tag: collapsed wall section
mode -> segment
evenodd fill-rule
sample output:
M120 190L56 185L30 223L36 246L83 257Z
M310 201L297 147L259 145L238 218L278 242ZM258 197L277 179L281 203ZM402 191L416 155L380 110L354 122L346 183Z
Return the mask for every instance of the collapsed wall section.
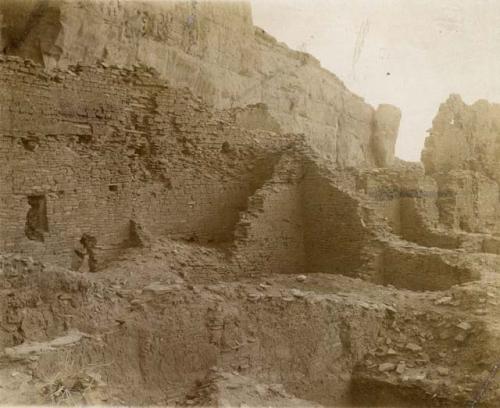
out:
M500 196L498 183L482 173L468 170L453 170L434 174L440 194L437 201L441 223L451 229L477 233L496 233L500 231L500 226L498 220L500 213Z
M240 275L266 276L285 273L315 273L338 274L359 278L373 282L417 291L442 290L480 277L481 263L456 250L461 242L458 236L431 226L430 220L423 217L416 217L415 221L403 219L400 231L395 231L384 210L386 204L374 200L374 191L396 194L394 211L406 218L422 214L422 209L434 201L419 190L423 185L415 185L415 190L396 189L397 183L391 186L383 182L385 173L374 174L340 171L334 171L307 148L298 144L290 151L285 151L276 166L273 175L249 200L248 209L241 213L230 258ZM471 243L478 249L480 241ZM365 192L355 190L361 187ZM492 248L495 243L488 242Z
M440 216L440 200L444 199L435 179L424 174L423 169L419 166L405 165L396 168L361 171L357 177L356 187L383 218L389 227L392 233L407 241L416 243L425 247L454 248L459 248L459 238L442 220Z

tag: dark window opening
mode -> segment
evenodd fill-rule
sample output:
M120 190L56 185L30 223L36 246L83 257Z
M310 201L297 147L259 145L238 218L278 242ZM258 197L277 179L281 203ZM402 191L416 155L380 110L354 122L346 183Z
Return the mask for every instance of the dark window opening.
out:
M118 191L118 185L114 184L110 185L109 186L109 191L116 192Z
M30 207L27 214L26 220L25 233L28 239L43 242L45 233L48 232L48 224L46 202L46 197L43 195L34 195L32 196L28 196L28 203Z
M93 138L92 135L86 134L81 134L83 135L78 135L78 143L81 144L87 144L91 143Z
M20 140L25 150L31 151L31 152L35 151L38 147L38 140L36 139L28 139L24 138Z
M96 272L98 269L98 264L96 255L95 251L97 244L97 240L94 236L87 234L83 234L80 240L80 242L85 251L88 258L88 266L90 272Z
M231 147L229 143L229 142L226 141L222 143L221 150L222 153L226 153L226 154L231 152Z

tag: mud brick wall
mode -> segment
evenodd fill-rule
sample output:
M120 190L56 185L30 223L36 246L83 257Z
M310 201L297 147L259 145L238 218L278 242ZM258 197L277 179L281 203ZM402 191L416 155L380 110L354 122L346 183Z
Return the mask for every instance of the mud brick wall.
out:
M455 229L460 229L469 232L485 232L494 233L500 231L499 214L500 216L499 186L495 181L477 172L461 170L462 171L454 171L437 173L433 175L437 182L439 191L438 205L440 222L450 228Z
M365 262L364 255L364 248L368 246L372 237L370 232L363 224L359 202L340 189L312 162L305 163L303 185L303 195L304 217L307 221L305 225L304 234L306 257L306 262L309 272L328 273L339 273L347 275L354 275L361 265Z
M397 178L389 170L384 171L378 169L372 172L363 172L358 175L356 179L356 189L367 196L372 206L384 219L394 234L401 234L402 225L400 202L400 189L397 182Z
M270 156L283 147L283 139L273 133L245 130L235 126L231 113L211 111L187 90L170 88L148 71L77 67L50 75L29 63L9 57L0 62L1 96L3 102L0 107L0 204L0 250L29 253L36 257L68 266L75 246L85 232L97 238L97 251L102 259L108 259L128 245L130 219L136 220L152 232L170 234L180 238L204 242L221 242L231 240L240 212L246 208L248 197L261 187L272 171Z
M409 241L417 242L423 245L432 246L433 239L430 230L439 226L439 214L437 206L437 202L439 194L436 183L432 178L419 175L412 177L403 177L398 181L400 193L399 198L400 203L401 227L401 236L405 239Z
M444 249L439 251L430 251L426 248L386 246L383 253L382 279L381 283L386 284L391 284L397 287L423 291L428 290L441 290L449 288L453 285L470 281L479 278L479 271L461 264L459 259L461 255Z
M304 226L301 177L302 173L302 161L298 154L286 155L281 157L275 166L273 177L250 199L248 209L242 216L236 230L236 247L233 254L235 262L240 269L253 274L290 273L297 274L305 272L305 250L303 230Z
M413 169L409 168L403 171L391 169L378 169L362 172L358 178L358 189L368 196L370 204L385 220L390 227L393 233L408 241L427 247L456 248L460 245L458 238L450 226L440 222L440 209L437 205L441 200L447 198L442 196L449 193L439 191L437 183L433 178L424 174L421 169Z

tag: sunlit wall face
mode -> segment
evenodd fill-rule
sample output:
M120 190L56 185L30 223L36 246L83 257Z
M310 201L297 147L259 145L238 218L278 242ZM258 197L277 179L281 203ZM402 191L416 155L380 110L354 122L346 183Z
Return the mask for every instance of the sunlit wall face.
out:
M362 96L371 104L390 103L399 106L403 113L399 138L396 148L398 157L408 160L419 160L425 137L440 104L452 93L460 93L466 102L471 103L478 99L486 99L500 103L500 2L491 0L261 0L252 0L254 23L290 46L310 53L317 57L326 68L336 73L352 91Z

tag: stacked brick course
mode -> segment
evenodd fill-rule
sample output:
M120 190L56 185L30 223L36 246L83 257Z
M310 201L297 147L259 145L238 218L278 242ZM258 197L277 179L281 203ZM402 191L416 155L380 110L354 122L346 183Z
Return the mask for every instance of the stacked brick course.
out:
M230 274L245 275L281 273L338 273L384 283L408 284L414 289L423 289L417 276L433 274L434 266L444 264L437 272L439 288L476 276L472 270L445 259L446 251L435 255L431 249L407 246L393 233L408 234L408 222L395 229L394 219L410 208L399 199L399 214L387 221L375 216L381 209L356 190L363 186L387 186L379 175L360 182L352 171L333 170L332 163L313 153L303 136L273 132L279 129L263 105L219 111L208 107L187 89L173 88L147 68L126 69L76 66L49 73L27 61L5 56L0 64L1 96L6 102L1 107L0 134L1 174L0 249L5 252L26 253L42 260L80 270L85 263L90 271L98 271L128 247L139 245L136 233L164 236L197 244L214 246L228 255L227 264ZM425 241L430 233L423 220L413 216L420 228L414 241ZM401 279L391 280L393 275L417 277L410 280ZM421 273L421 261L430 265ZM406 265L402 272L395 259Z
M75 67L65 72L48 75L40 68L16 59L8 58L0 64L2 106L0 123L2 167L0 220L2 230L0 246L4 251L26 252L67 266L75 247L84 233L94 236L102 258L108 258L128 245L130 220L137 220L154 233L166 233L181 238L204 242L221 242L231 240L239 212L246 207L248 196L261 186L272 170L270 156L283 145L284 139L264 131L250 131L235 126L232 111L216 114L186 90L170 88L146 70L127 70ZM47 227L42 240L29 239L25 233L30 197L43 197L46 203Z

